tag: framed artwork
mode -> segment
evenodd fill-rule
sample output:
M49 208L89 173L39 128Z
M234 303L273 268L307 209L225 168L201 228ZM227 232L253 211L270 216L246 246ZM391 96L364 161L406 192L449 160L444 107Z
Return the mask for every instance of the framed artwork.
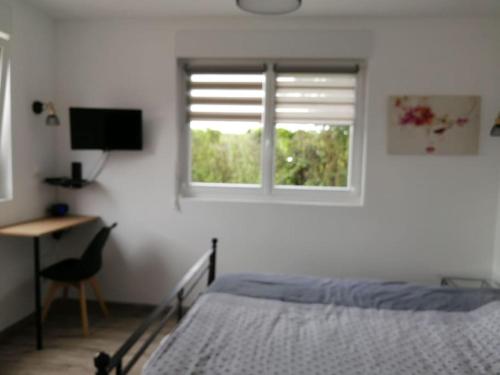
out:
M388 122L388 153L393 154L457 155L469 155L478 153L479 143L480 117L480 96L390 96L389 101Z

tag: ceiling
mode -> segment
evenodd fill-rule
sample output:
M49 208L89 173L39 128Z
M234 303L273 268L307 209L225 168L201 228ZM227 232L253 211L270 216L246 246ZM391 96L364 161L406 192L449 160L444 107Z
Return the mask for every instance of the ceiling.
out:
M81 18L172 16L232 16L245 14L236 7L235 0L26 0L37 7L41 8L54 17L62 19ZM301 9L292 15L297 16L456 16L500 16L500 0L304 0Z

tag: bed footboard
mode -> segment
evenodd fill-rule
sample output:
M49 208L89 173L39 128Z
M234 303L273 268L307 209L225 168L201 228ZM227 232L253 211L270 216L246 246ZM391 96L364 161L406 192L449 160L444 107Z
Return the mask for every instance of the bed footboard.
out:
M94 364L96 371L96 375L106 375L111 374L114 370L117 375L122 375L127 374L164 327L173 314L176 313L179 321L183 315L183 302L190 294L203 277L208 274L207 286L208 286L215 280L216 274L217 238L213 238L211 249L204 254L187 272L169 294L140 325L117 351L112 356L105 352L101 352L96 355L94 359ZM144 341L140 346L133 354L129 353L142 337ZM125 364L124 355L131 355L131 357ZM147 330L152 331L146 335Z

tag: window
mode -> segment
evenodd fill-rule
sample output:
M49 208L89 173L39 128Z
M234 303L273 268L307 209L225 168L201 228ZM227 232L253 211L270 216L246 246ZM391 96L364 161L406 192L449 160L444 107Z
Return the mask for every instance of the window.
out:
M184 148L183 192L184 196L200 196L228 199L331 202L337 204L360 204L362 200L361 187L363 146L362 97L362 71L356 63L320 62L266 62L243 65L236 63L203 63L191 61L183 64L183 72L186 110L183 119Z
M276 74L275 135L275 184L292 186L333 187L347 187L349 175L349 152L350 128L354 125L356 76L352 74L320 73L280 73Z
M0 31L0 120L3 119L3 113L5 97L5 92L7 77L7 49L8 35Z
M0 122L3 117L3 112L5 93L5 89L7 78L7 35L0 32Z
M9 63L8 52L8 47L9 35L0 31L0 201L7 198L10 198L12 194L11 161L10 127L10 94L8 78Z
M263 126L262 117L264 110L264 83L265 77L262 73L258 74L218 73L194 73L189 76L189 123L191 134L191 179L192 183L251 184L258 185L261 181L261 142Z

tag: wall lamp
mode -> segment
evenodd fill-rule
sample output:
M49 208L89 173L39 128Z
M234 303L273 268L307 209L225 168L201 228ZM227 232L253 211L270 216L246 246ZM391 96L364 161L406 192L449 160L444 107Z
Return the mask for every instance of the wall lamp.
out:
M54 104L51 102L44 103L40 101L34 101L32 105L32 109L35 114L40 114L45 111L47 112L47 116L45 122L46 125L51 126L58 126L60 125L60 121L56 111L55 108Z
M495 123L490 132L490 135L493 137L500 137L500 113L499 113L496 119Z

